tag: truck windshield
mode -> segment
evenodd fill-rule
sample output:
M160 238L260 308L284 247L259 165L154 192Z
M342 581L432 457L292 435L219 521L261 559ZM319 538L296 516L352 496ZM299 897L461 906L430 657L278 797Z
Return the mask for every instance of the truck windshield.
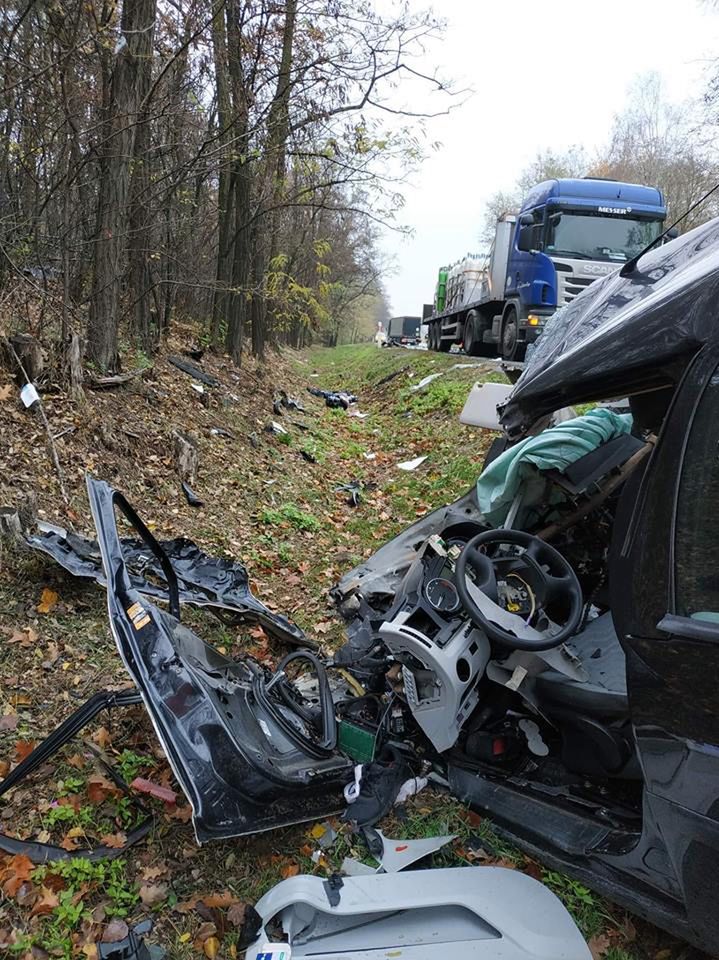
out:
M565 213L554 213L548 219L546 241L544 251L547 255L558 254L583 259L625 262L640 251L659 235L662 225L661 221L593 214Z

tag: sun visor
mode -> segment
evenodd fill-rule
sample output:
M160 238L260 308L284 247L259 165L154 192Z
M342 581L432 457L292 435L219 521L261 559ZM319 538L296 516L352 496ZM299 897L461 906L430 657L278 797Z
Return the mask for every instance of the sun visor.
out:
M527 361L524 370L500 416L501 425L512 439L521 436L540 418L566 405L626 395L659 388L675 382L690 359L704 343L716 337L719 308L719 217L645 255L631 274L622 278L620 269L591 285L585 292L554 314Z

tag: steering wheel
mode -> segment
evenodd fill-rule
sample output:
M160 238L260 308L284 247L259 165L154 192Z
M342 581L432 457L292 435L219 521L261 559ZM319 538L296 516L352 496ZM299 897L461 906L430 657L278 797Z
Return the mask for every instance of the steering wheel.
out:
M467 542L457 560L455 568L455 583L462 605L470 620L492 640L503 646L518 650L541 651L557 647L576 632L582 616L583 598L581 588L572 567L556 549L536 536L515 529L499 529L481 533ZM499 603L498 580L504 580L512 574L530 590L533 600L535 626L530 626L522 616L509 611ZM474 591L470 592L467 575L470 570L473 574ZM524 548L520 550L500 551L502 545ZM561 613L561 626L549 632Z

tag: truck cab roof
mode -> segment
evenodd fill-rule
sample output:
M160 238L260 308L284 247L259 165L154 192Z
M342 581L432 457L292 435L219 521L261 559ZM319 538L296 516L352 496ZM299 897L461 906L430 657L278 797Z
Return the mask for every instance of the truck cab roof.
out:
M529 191L522 205L521 212L527 212L537 207L548 203L559 207L592 208L604 207L663 218L667 214L662 193L658 188L643 185L593 178L582 178L576 179L564 178L547 180L538 184ZM610 209L602 209L601 212L610 212Z

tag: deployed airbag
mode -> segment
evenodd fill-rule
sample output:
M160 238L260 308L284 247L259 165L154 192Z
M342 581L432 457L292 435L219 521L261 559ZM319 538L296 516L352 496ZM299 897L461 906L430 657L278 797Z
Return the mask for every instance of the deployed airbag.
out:
M561 471L604 443L629 432L632 425L632 415L615 413L605 408L590 410L586 415L558 424L507 449L488 465L477 481L477 500L484 518L493 526L501 526L517 494L521 488L523 505L530 504L544 493L545 481L537 472L554 469Z

